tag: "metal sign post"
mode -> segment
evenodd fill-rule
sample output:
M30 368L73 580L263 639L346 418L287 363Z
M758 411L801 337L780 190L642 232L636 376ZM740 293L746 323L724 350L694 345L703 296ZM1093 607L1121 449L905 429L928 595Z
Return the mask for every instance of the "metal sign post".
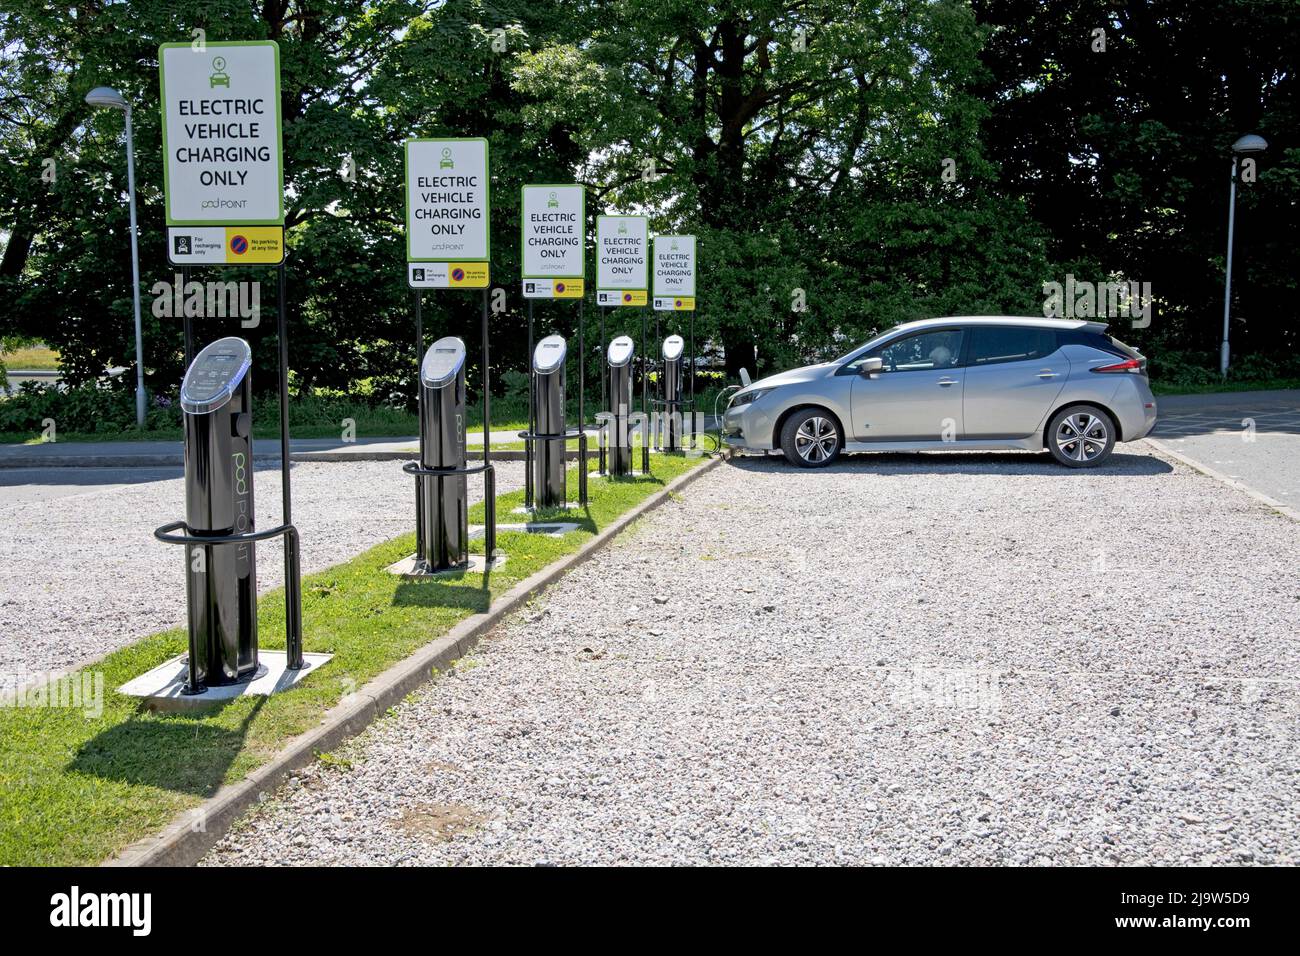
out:
M482 358L483 463L479 466L459 465L432 467L425 465L425 444L433 439L424 425L424 391L421 387L421 461L404 464L403 471L415 477L417 496L417 529L431 517L422 510L430 505L422 482L482 473L484 482L485 524L485 573L500 556L496 544L495 476L491 460L489 308L488 291L490 280L490 186L488 141L481 138L411 138L405 144L405 213L408 285L416 291L417 367L423 350L421 289L478 289L482 291L481 324ZM425 535L417 530L416 567L421 567ZM445 495L437 495L432 501L440 508L448 507ZM454 508L468 508L465 500L456 500ZM451 569L421 569L432 574ZM459 499L463 499L462 483L457 485ZM463 427L460 440L465 442Z

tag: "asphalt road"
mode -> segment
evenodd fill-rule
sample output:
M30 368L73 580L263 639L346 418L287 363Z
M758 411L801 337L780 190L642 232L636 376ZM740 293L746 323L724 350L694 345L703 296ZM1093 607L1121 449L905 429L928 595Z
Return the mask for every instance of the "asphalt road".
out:
M1152 437L1190 459L1240 481L1251 488L1294 508L1300 508L1300 391L1276 391L1157 399L1161 414Z

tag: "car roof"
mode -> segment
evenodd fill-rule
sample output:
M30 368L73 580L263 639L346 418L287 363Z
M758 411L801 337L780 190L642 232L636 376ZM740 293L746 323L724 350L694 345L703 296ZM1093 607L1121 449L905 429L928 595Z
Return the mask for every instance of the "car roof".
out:
M891 331L907 330L949 326L954 324L969 325L1023 326L1060 330L1088 329L1092 331L1103 331L1108 327L1108 323L1077 319L1013 316L952 316L919 320L895 326Z

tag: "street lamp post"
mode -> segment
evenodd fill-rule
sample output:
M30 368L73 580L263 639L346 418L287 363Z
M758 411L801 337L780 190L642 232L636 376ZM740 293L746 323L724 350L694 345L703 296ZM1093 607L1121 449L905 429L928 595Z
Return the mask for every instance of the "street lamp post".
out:
M1223 335L1221 347L1220 366L1221 375L1226 377L1228 372L1230 351L1229 344L1229 323L1235 212L1235 189L1239 156L1261 153L1268 147L1268 142L1258 135L1248 134L1237 140L1232 147L1233 153L1230 192L1223 320Z
M132 113L130 105L118 91L107 87L97 87L86 94L85 101L92 106L120 109L124 111L125 121L132 272L132 283L137 372L136 379L136 409L137 425L142 428L145 423L145 399L143 342L141 318L140 285L137 234L136 198L134 176Z

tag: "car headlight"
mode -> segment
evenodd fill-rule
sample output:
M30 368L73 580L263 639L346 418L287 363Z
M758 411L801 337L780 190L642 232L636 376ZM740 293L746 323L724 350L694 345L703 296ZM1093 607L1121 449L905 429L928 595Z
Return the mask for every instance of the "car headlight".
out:
M752 389L736 393L731 402L729 407L737 407L749 404L766 394L774 390L774 386L769 388Z

